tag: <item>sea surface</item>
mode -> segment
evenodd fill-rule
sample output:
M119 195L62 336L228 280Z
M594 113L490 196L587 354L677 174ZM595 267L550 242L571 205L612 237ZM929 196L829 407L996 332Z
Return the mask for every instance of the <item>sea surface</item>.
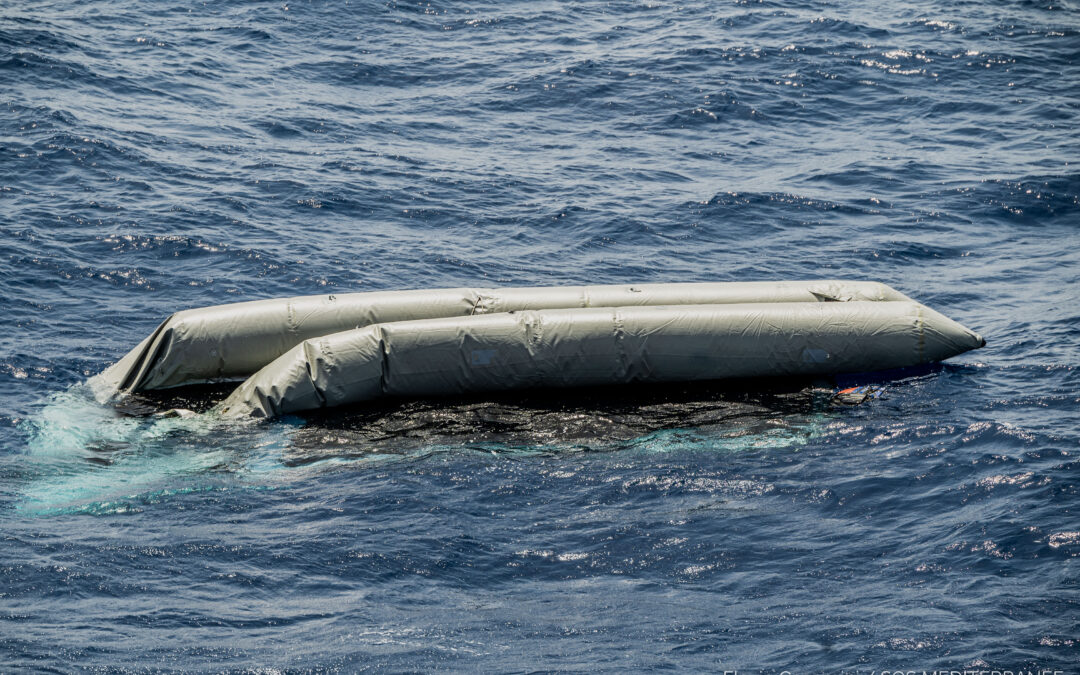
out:
M432 2L302 1L249 2L22 0L0 4L0 658L3 672L545 672L868 672L875 670L1079 670L1080 640L1080 4L1075 0L1000 1ZM83 385L179 309L259 298L425 287L816 279L880 279L982 334L989 344L936 370L886 383L885 397L856 406L833 405L828 388L707 387L402 402L227 429L196 419L135 417L93 402Z

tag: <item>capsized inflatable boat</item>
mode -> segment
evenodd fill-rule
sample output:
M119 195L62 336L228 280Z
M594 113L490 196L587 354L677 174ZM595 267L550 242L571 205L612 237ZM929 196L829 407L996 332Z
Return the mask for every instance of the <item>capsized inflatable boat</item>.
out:
M812 281L483 289L453 289L377 292L258 301L183 311L172 316L120 361L90 381L102 401L140 391L247 378L217 409L228 417L263 417L390 396L428 396L492 390L721 379L738 377L827 375L898 368L939 361L986 344L980 336L885 285L876 282Z

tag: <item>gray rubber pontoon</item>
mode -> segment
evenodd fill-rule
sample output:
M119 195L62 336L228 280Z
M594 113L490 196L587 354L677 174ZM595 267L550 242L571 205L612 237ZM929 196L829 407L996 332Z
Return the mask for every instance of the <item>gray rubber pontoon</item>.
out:
M422 396L535 387L557 387L775 376L815 376L899 368L939 361L986 344L980 336L885 285L872 282L810 281L773 283L655 284L561 288L453 289L381 292L257 301L183 311L170 317L124 358L90 381L99 399L117 398L139 391L249 378L216 408L227 417L264 417L391 396Z
M980 336L916 302L851 302L837 303L763 303L543 310L379 324L306 340L252 376L218 407L228 417L271 417L287 413L377 399L384 396L424 396L539 387L563 387L646 382L687 381L766 376L812 376L899 368L938 361L985 344Z
M122 359L90 381L101 400L124 394L194 384L245 379L304 340L355 328L397 321L465 316L535 309L765 302L886 301L910 300L881 282L809 281L621 285L492 289L465 288L376 292L253 301L176 312Z

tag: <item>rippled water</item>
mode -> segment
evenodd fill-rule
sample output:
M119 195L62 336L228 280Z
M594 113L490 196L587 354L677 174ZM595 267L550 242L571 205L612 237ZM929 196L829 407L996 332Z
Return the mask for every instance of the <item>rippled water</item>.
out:
M0 657L5 669L637 671L651 669L817 672L875 668L1073 668L1080 662L1080 422L1080 235L1080 4L1045 2L499 2L21 2L0 9L0 284L7 315L0 337ZM852 408L830 405L827 391L707 388L405 403L229 430L192 420L125 417L92 403L78 383L106 367L178 308L285 295L439 286L824 278L881 279L982 333L990 344L936 371L888 385L887 398Z

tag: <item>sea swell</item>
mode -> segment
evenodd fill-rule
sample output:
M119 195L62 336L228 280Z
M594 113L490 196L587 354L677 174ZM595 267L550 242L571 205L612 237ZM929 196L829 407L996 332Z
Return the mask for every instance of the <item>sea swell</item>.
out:
M715 3L243 2L213 3L32 2L6 8L0 27L0 292L9 316L0 338L0 569L3 573L0 655L11 670L653 670L808 672L881 668L1063 669L1076 662L1076 558L1078 356L1080 28L1074 2L828 3L809 0ZM400 288L830 278L879 279L987 336L988 346L934 371L886 383L884 397L856 407L835 405L821 386L646 389L390 403L233 428L201 414L216 393L174 392L144 408L100 406L81 385L182 308L261 298ZM143 416L169 406L200 410L195 419Z

